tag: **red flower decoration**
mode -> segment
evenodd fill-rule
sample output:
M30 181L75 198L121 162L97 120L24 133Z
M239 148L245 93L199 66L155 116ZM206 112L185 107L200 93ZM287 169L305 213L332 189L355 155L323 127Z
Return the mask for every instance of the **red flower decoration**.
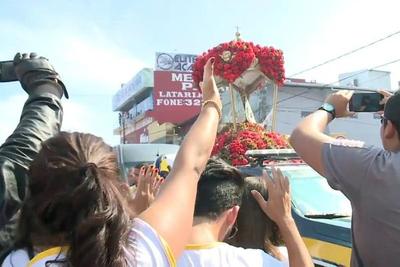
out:
M195 83L198 84L202 79L204 66L208 59L212 57L215 57L214 69L214 73L229 83L233 83L242 73L246 71L257 58L260 66L260 70L269 78L274 81L280 86L282 85L285 79L283 52L272 47L262 47L251 42L239 41L232 41L228 43L223 43L209 50L196 58L196 60L193 66L193 78Z
M217 156L235 166L242 165L247 165L249 162L245 156L246 150L276 148L288 148L289 145L286 139L281 135L275 132L266 132L261 125L246 122L244 123L237 124L237 132L234 133L231 125L225 126L218 135L215 142L212 153L213 156Z

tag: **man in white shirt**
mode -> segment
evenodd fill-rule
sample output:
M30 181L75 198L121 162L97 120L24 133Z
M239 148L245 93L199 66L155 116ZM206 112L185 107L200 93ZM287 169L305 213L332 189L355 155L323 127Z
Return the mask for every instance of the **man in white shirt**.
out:
M288 266L288 262L279 261L261 250L238 248L222 242L226 238L235 233L235 223L241 202L244 180L238 170L221 161L210 160L200 178L198 185L194 216L194 222L190 239L190 243L178 261L178 267L189 266L272 266ZM268 203L257 191L251 192L262 209L272 219L276 222L279 227L288 250L289 264L293 267L302 267L313 266L311 258L302 240L291 215L291 205L288 179L279 171L274 170L274 179L265 177L269 195Z

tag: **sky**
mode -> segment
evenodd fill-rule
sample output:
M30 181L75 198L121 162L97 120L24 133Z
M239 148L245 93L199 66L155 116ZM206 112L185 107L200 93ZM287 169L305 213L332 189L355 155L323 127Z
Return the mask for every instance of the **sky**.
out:
M244 40L267 46L273 46L284 51L286 77L400 30L398 15L400 1L336 0L245 0L208 0L196 1L182 0L172 1L162 0L131 1L112 0L56 0L52 1L0 0L0 60L11 60L16 52L35 52L48 58L60 74L69 91L70 100L63 99L64 111L63 130L89 132L104 138L106 142L114 145L119 142L119 137L113 135L113 131L118 125L118 114L112 111L111 100L122 84L128 81L143 67L154 67L155 52L167 52L199 54L210 48L234 38L237 25ZM390 38L375 45L296 77L324 83L330 83L338 80L338 74L366 69L400 58L400 33ZM0 83L0 143L4 141L17 124L23 104L27 97L17 82ZM397 89L400 78L400 62L379 69L391 72L392 89Z

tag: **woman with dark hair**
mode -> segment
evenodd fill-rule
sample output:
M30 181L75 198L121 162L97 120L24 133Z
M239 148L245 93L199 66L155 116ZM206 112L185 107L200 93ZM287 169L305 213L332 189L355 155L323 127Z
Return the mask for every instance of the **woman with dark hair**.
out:
M213 76L213 59L209 59L205 67L202 89L204 103L198 118L186 136L175 159L174 166L160 192L148 208L139 214L135 213L126 183L120 180L116 156L111 147L94 135L79 133L62 133L44 142L42 148L29 169L29 194L22 208L17 241L12 250L3 262L2 266L48 266L88 266L104 267L109 266L115 267L130 266L175 266L175 260L182 252L191 232L194 206L198 180L210 155L215 138L222 105ZM152 176L158 171L154 168L147 171L147 176Z
M280 260L287 260L287 252L285 248L281 249L284 243L279 231L277 224L266 215L262 210L250 191L256 190L266 199L268 199L268 195L266 186L261 177L245 177L245 184L242 199L242 203L240 207L236 223L237 230L236 232L227 242L234 246L246 248L259 249L263 250L267 253Z

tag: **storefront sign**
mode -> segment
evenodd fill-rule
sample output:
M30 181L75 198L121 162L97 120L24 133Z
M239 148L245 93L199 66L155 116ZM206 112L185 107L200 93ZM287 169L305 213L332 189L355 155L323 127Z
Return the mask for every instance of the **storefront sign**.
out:
M193 86L192 73L188 72L157 71L156 71L154 73L154 89L153 93L154 99L154 110L151 115L153 117L160 123L164 122L179 123L183 122L197 115L200 112L202 96L201 91Z
M161 71L172 71L187 72L191 72L193 67L193 64L196 58L196 55L185 54L163 53L156 53L156 65L155 69Z

